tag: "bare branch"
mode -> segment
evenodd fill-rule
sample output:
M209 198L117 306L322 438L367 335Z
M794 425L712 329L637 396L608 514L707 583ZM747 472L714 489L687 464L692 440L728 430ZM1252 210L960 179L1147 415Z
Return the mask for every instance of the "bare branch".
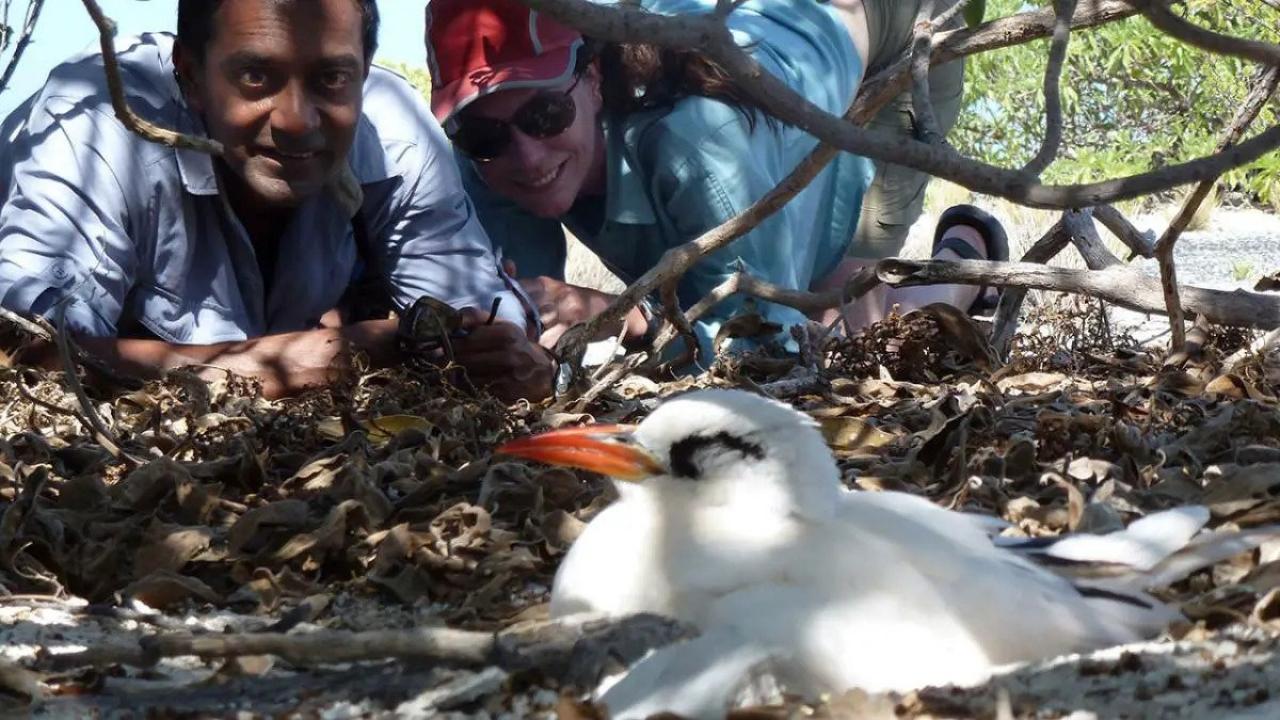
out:
M1201 182L1185 199L1179 211L1155 246L1155 253L1161 272L1161 281L1171 327L1171 348L1176 351L1181 349L1186 342L1183 311L1177 289L1177 278L1174 254L1176 242L1189 225L1201 205L1213 190L1216 179ZM1262 71L1246 99L1219 142L1216 151L1221 152L1237 143L1268 101L1274 94L1280 81L1280 67L1272 66Z
M1046 106L1045 133L1038 154L1024 166L1023 171L1038 178L1055 160L1062 140L1063 124L1060 82L1070 40L1071 22L1078 0L1055 0L1056 21L1045 76L1043 92Z
M147 667L163 658L193 656L209 659L241 657L251 655L274 655L300 667L397 658L423 660L458 666L495 665L510 672L538 668L571 683L600 672L601 667L588 667L614 652L625 662L633 661L649 650L690 636L690 629L674 621L643 613L615 620L589 616L542 623L529 628L494 633L438 627L358 632L327 630L299 634L265 633L192 635L165 634L142 637L135 645L113 643L90 647L86 651L51 656L46 663L55 670L119 664Z
M34 31L44 4L44 0L31 0L27 8L22 29L9 61L0 77L0 93L8 88L10 80L33 37ZM5 25L7 29L8 6L6 2L5 13ZM6 36L3 44L6 48L10 38Z
M67 384L76 397L81 409L85 423L97 442L116 459L124 461L134 467L142 465L142 460L122 450L113 432L105 425L80 381L77 367L72 351L70 338L66 325L66 316L67 300L58 306L57 322L55 339Z
M987 285L1035 289L1084 294L1124 307L1150 314L1165 314L1165 305L1160 281L1126 265L1116 265L1104 270L1084 270L1049 267L1041 264L980 261L958 261L887 259L876 265L881 281L897 286L948 284ZM1261 293L1207 289L1185 286L1179 289L1180 300L1189 312L1202 315L1210 322L1225 325L1271 329L1280 327L1280 296Z
M0 321L12 324L26 334L41 341L53 343L56 332L53 329L39 323L30 320L5 308L0 308Z
M601 328L618 322L643 298L668 279L680 277L702 257L744 235L782 207L816 177L839 152L832 146L821 142L779 185L737 216L684 245L667 251L656 265L630 286L605 310L590 321L565 333L557 344L556 353L563 360L576 365L590 339L597 336ZM933 53L935 63L975 53L1041 38L1052 32L1054 20L1053 12L1035 11L985 24L976 31L960 30L949 33ZM905 87L909 73L909 59L905 58L867 83L844 118L863 123L867 122ZM1130 17L1138 12L1120 0L1103 0L1092 14L1077 12L1074 22L1078 28ZM666 342L657 342L654 347L664 347ZM642 12L635 17L648 17Z
M1050 36L1056 25L1056 14L1051 8L1022 13L988 22L973 30L967 28L951 31L935 36L932 62L936 65L973 54L1009 47ZM904 57L862 83L854 116L856 124L864 124L885 104L907 89L910 79L910 57ZM1103 0L1078 6L1072 21L1072 28L1078 30L1121 20L1138 14L1138 10L1123 0Z
M124 90L114 46L115 23L103 13L96 0L82 0L98 29L105 73L114 111L117 117L129 130L151 142L177 148L190 149L216 156L223 155L223 146L213 139L187 135L152 124L139 116L129 107Z
M1009 199L1033 207L1062 209L1084 207L1140 196L1179 185L1212 178L1226 171L1252 162L1280 146L1280 126L1274 127L1224 153L1136 175L1086 184L1051 186L1039 184L1025 172L998 168L963 156L944 144L931 145L890 133L858 128L814 105L764 69L734 43L726 28L706 16L670 17L643 12L630 7L597 5L587 0L525 0L529 4L594 37L614 41L646 41L669 47L698 48L723 65L754 103L772 115L846 151L916 169L952 181L976 191Z
M1169 9L1166 0L1128 0L1133 5L1139 8L1152 25L1173 37L1212 53L1237 57L1265 65L1280 65L1280 45L1221 34L1200 27L1176 15Z
M1236 144L1242 137L1280 85L1280 66L1273 66L1263 70L1243 103L1217 145L1216 151L1220 152ZM1216 182L1216 178L1201 183L1186 197L1179 211L1154 248L1157 253L1173 245L1189 225L1200 206L1212 190Z
M1063 220L1071 240L1085 261L1086 267L1092 270L1102 270L1122 263L1106 247L1098 233L1093 220L1093 213L1091 209L1079 211L1073 210L1064 213Z
M947 27L960 13L962 13L973 0L961 0L945 10L931 21L932 30L936 33Z
M1119 210L1109 205L1102 205L1093 209L1095 219L1102 223L1118 239L1131 250L1132 256L1148 258L1153 257L1154 251L1155 236L1153 231L1142 232L1130 223Z
M1027 291L1025 288L1007 287L1001 296L994 319L991 344L998 358L1004 361L1008 358ZM1044 264L1056 257L1070 243L1070 233L1063 217L1049 229L1023 256L1022 262Z
M785 288L740 271L717 286L682 315L690 323L695 322L704 316L719 303L736 294L745 295L792 308L808 314L812 314L854 302L882 282L876 275L874 267L867 267L850 277L842 288L818 293ZM657 335L653 344L653 354L660 354L675 337L678 331L673 325L667 323Z
M930 96L931 53L934 30L932 19L937 0L921 0L914 26L914 34L911 51L912 96L915 131L917 138L926 143L933 144L940 142L944 138Z

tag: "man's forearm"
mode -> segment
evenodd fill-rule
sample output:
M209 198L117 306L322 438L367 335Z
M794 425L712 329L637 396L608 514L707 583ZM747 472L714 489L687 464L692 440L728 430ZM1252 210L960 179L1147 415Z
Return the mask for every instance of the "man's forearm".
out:
M156 378L168 370L189 365L206 365L225 369L262 381L264 396L275 398L290 395L307 388L326 384L351 367L352 351L365 352L374 367L388 366L399 358L395 346L396 320L375 320L338 328L328 328L265 336L244 341L204 345L185 345L156 340L82 337L76 339L84 350L120 372L144 378ZM34 360L47 367L55 367L59 361L51 348L44 348Z

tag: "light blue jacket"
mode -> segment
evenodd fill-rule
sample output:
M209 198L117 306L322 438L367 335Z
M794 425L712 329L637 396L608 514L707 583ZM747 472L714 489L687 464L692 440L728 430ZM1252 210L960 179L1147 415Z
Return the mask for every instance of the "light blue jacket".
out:
M105 84L100 53L89 53L56 67L44 88L6 120L0 150L0 191L9 191L0 215L0 306L19 313L49 313L61 299L70 298L66 316L71 329L92 336L151 335L175 343L208 344L309 328L340 299L358 265L351 216L326 192L304 201L282 239L269 298L250 239L220 194L211 156L148 143L115 120ZM492 250L462 187L449 144L423 99L403 78L374 67L365 85L364 111L348 161L364 192L363 212L378 266L388 271L397 301L404 306L426 293L455 305L488 309L496 295L504 297L499 314L524 327L525 311L498 270ZM200 119L187 109L173 74L171 35L151 34L117 40L122 75L132 107L147 119L187 133L204 134Z
M580 198L571 214L556 220L536 219L487 188L469 161L461 161L464 181L491 239L514 261L521 276L545 275L563 279L566 254L562 223L628 284L654 266L667 249L683 244L731 218L778 185L816 145L814 138L801 130L757 117L754 132L741 111L716 100L689 96L670 109L606 119L607 193L603 198ZM874 176L871 162L843 152L803 192L753 231L698 263L679 284L681 306L690 307L740 267L752 274L787 288L808 289L841 261L858 223L863 193ZM856 93L863 69L848 33L832 9L811 0L751 0L730 15L730 28L758 62L802 95L829 112L843 114ZM741 297L723 302L694 326L706 352L722 323L743 305ZM643 0L647 10L671 14L710 11L714 0ZM804 321L802 312L764 302L759 308L771 320L786 327Z

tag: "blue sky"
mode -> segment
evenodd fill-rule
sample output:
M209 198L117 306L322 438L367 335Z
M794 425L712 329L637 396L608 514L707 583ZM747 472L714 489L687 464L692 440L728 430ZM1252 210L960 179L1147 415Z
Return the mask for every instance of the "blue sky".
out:
M92 44L97 45L97 31L80 0L47 0L33 37L9 86L0 93L0 117L4 116L41 85L51 69L60 61ZM379 4L382 20L378 58L420 65L424 65L423 32L423 0L382 0ZM172 31L175 25L177 0L98 0L105 12L117 21L120 34L125 35L148 31ZM19 25L26 8L25 0L17 0L11 9L9 23ZM2 59L7 62L9 53Z

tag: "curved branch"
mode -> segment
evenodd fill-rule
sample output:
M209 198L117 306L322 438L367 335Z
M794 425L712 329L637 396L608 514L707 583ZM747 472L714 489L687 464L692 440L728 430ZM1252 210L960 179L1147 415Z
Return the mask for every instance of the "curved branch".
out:
M1280 125L1269 129L1253 139L1224 153L1140 174L1093 183L1055 186L1042 185L1025 172L1003 169L968 158L944 145L932 145L887 133L858 128L814 105L767 71L735 44L727 28L706 16L662 16L627 7L597 5L586 0L525 0L529 5L546 12L592 36L611 41L643 41L677 47L698 47L723 65L756 105L774 116L844 150L867 157L910 167L951 181L978 192L1003 197L1031 207L1055 209L1090 206L1130 198L1216 177L1221 173L1252 162L1280 146Z
M151 142L177 148L190 149L216 156L223 155L223 145L211 139L184 134L158 126L143 119L130 108L125 95L114 45L115 23L105 15L96 0L83 0L84 5L98 29L105 73L115 115L126 128Z
M1131 257L1138 257L1149 258L1153 257L1155 236L1153 231L1139 231L1119 210L1109 205L1102 205L1094 208L1094 217L1100 222L1132 252Z
M1191 222L1202 203L1212 191L1217 178L1201 182L1186 198L1181 208L1155 246L1155 253L1161 272L1161 281L1171 326L1171 348L1175 351L1181 350L1186 341L1183 312L1178 292L1174 250L1176 242ZM1280 66L1272 66L1263 71L1258 77L1247 97L1218 144L1217 151L1221 152L1238 142L1280 85Z
M1232 56L1266 65L1280 65L1280 45L1226 35L1202 28L1178 16L1171 11L1164 0L1128 0L1133 5L1139 8L1153 26L1181 41L1212 53Z
M1061 99L1061 76L1067 55L1071 30L1071 22L1078 0L1056 0L1055 5L1056 20L1045 75L1043 91L1046 111L1045 132L1040 149L1036 156L1023 167L1023 171L1038 178L1052 163L1056 157L1061 143L1063 131L1063 111Z
M22 31L14 48L14 52L0 77L0 93L8 88L12 76L32 39L34 31L44 4L44 0L31 0L25 17Z
M937 0L923 0L919 7L914 26L914 33L911 49L912 103L916 137L927 144L936 144L944 138L930 95L930 82L932 39L935 31L931 20Z
M779 185L737 216L683 246L667 250L658 263L617 297L611 305L590 321L567 331L556 345L557 356L576 365L591 338L596 337L602 327L620 322L625 314L669 277L679 277L704 255L726 245L746 233L786 204L797 193L809 184L836 155L838 150L829 144L821 143ZM1035 11L986 23L976 30L960 30L947 33L935 47L933 57L935 63L1045 37L1055 26L1052 12ZM909 56L874 77L865 84L845 117L857 123L866 123L909 83ZM1122 0L1105 0L1091 13L1079 11L1074 18L1075 27L1087 27L1129 17L1138 13Z

